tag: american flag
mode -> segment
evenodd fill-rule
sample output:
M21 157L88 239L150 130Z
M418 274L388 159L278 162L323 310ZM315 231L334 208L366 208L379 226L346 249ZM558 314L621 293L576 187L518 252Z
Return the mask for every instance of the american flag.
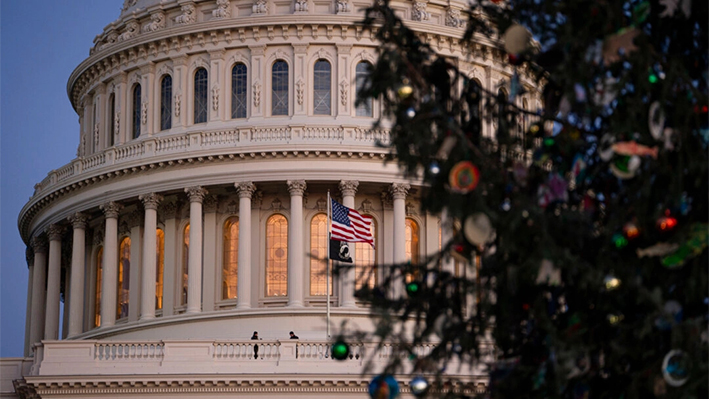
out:
M332 224L331 239L349 242L363 242L368 243L374 247L374 239L371 230L371 217L363 215L352 209L344 206L331 198L332 208Z

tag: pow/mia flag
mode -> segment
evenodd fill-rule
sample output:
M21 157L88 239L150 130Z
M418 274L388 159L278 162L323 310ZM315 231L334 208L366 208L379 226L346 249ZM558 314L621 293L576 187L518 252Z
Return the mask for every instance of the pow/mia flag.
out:
M329 251L330 255L330 259L342 262L353 263L351 256L350 249L348 242L330 239L330 249Z

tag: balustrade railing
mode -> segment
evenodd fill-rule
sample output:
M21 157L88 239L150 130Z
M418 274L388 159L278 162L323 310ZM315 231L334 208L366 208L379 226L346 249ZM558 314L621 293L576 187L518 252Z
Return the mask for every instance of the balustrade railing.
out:
M295 128L278 126L280 127L261 127L246 129L234 129L199 132L192 132L169 136L151 138L147 140L140 140L109 148L99 153L80 158L48 174L46 178L36 185L33 196L44 192L52 186L90 171L94 172L108 166L117 165L123 162L143 159L147 161L149 157L164 157L171 153L179 153L187 151L203 151L213 149L236 147L246 150L251 146L260 146L264 144L284 144L299 141L338 145L372 146L378 142L389 143L389 131L382 129L373 131L366 128L357 127L349 129L342 126L311 126L302 128L302 132L295 136L293 132Z
M164 354L164 343L132 343L110 342L98 342L94 345L93 352L93 357L97 360L118 360L125 359L130 360L149 359L162 358Z

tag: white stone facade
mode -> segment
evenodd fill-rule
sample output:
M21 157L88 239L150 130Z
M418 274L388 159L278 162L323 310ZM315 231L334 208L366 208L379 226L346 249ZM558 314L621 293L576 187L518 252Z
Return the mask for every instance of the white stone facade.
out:
M4 376L2 397L145 397L163 395L190 397L234 396L266 398L297 397L364 397L368 378L361 375L365 356L376 356L375 368L387 362L387 352L377 352L372 342L354 343L352 360L338 363L329 358L325 319L326 297L312 288L319 276L311 269L313 220L325 211L327 194L373 217L376 226L373 264L384 265L439 251L441 216L417 212L418 182L404 180L394 164L382 164L386 151L375 143L388 141L388 130L369 131L380 111L375 101L368 109L355 108L358 63L375 61L377 45L371 32L357 24L368 1L126 0L121 17L107 26L69 80L69 96L81 122L78 156L38 184L19 217L20 233L31 248L26 359L3 360L3 370L14 370L16 393L8 393ZM425 41L444 54L458 59L460 69L491 91L513 74L499 49L483 39L470 50L460 44L465 22L459 18L465 2L391 2ZM332 317L333 336L345 320L349 328L371 329L368 311L354 296L354 271L333 280ZM269 222L275 214L287 221L287 264L283 275L269 274ZM223 267L228 256L225 227L238 219L238 264L237 295L226 295ZM481 370L466 370L462 375L472 390L485 389ZM539 100L523 76L528 95L519 103L533 109ZM260 358L253 358L252 331L260 331ZM160 306L153 306L158 269L162 272ZM269 291L269 281L286 280L286 289ZM412 225L417 227L418 246L406 241ZM64 320L59 320L59 291L65 293ZM130 242L129 269L123 264L126 239ZM289 330L297 331L300 341L288 341ZM378 267L375 278L384 278L385 269ZM154 233L162 230L162 250ZM485 123L484 133L491 136L493 127ZM330 75L316 71L326 65Z

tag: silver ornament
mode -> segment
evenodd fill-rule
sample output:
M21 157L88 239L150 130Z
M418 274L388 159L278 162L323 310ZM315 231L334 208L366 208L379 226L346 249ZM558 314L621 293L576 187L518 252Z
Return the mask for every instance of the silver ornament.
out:
M483 213L476 213L467 217L463 227L463 231L466 239L471 243L475 245L483 245L489 241L493 235L493 230L489 217Z

